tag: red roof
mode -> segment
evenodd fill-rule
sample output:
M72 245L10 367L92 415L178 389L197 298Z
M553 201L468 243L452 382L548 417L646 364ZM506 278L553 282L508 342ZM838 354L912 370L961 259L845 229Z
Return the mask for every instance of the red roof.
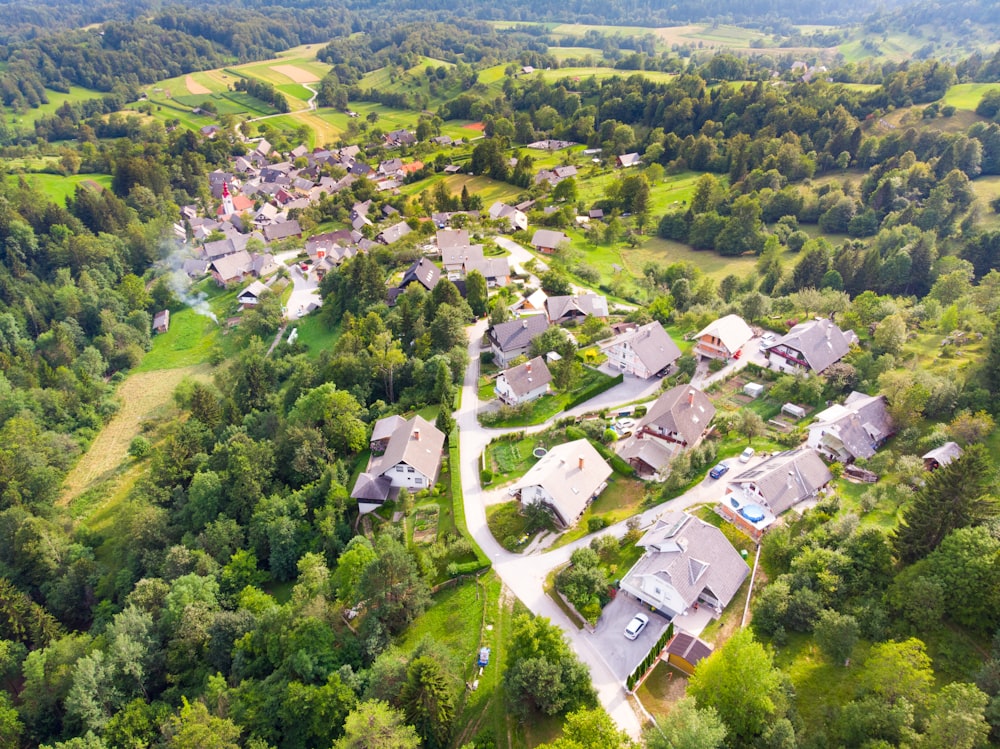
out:
M415 173L424 167L424 164L420 161L414 161L414 162L403 164L402 171L407 174Z

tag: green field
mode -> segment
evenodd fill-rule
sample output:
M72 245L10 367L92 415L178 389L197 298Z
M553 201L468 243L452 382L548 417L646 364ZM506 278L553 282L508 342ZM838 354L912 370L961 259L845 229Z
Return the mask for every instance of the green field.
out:
M68 94L45 89L49 102L35 109L31 109L21 115L8 107L0 107L0 110L10 123L20 129L29 129L34 127L34 123L42 117L51 115L61 106L68 101L70 104L102 97L102 92L77 86L71 86Z
M134 371L141 372L169 369L204 363L209 361L218 336L219 327L217 323L205 316L199 314L190 308L186 308L171 315L169 331L153 336L153 349L147 353L142 362Z
M628 77L632 75L639 75L654 82L661 83L669 82L675 78L674 74L657 71L642 71L622 70L614 68L593 66L594 67L571 67L537 71L530 75L539 77L548 82L555 82L564 78L569 78L575 80L582 80L592 78L603 80L617 76L622 77Z
M959 109L974 111L985 94L991 91L1000 90L1000 83L965 83L953 85L947 92L942 101L944 105L954 106Z
M81 174L66 176L57 174L37 173L30 173L21 175L13 174L7 175L7 181L14 182L22 178L29 184L39 190L57 204L64 205L66 198L73 195L77 186L82 184L91 186L95 183L103 188L109 188L111 183L111 176L104 174Z

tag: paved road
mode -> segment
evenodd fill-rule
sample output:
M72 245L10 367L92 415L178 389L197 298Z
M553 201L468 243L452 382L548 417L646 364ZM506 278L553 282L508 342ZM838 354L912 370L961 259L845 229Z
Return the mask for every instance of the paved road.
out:
M621 664L610 665L601 653L600 639L578 629L544 592L544 579L555 568L568 562L573 550L589 544L596 535L613 535L620 538L628 531L624 521L565 546L540 554L522 555L508 552L494 539L487 526L485 508L489 500L479 481L480 457L491 439L509 430L484 428L477 420L480 343L488 323L481 321L467 329L469 337L469 365L464 377L461 407L456 415L460 438L461 460L460 469L467 525L470 533L491 560L499 577L533 613L546 617L563 629L574 651L589 668L602 704L620 727L636 739L641 734L641 722L629 702L620 676ZM658 379L650 382L627 376L624 382L585 404L553 418L580 414L654 395L659 388ZM666 509L680 510L719 499L723 484L707 478L683 495L646 511L640 515L642 528L649 525ZM549 423L527 428L527 432L543 431Z
M286 309L286 316L288 320L295 320L305 315L311 305L321 306L322 302L319 292L319 285L315 275L302 272L298 264L293 264L288 267L293 286L293 291L289 298ZM276 262L283 264L299 255L301 251L294 250L281 253L275 256ZM277 277L272 275L272 279Z

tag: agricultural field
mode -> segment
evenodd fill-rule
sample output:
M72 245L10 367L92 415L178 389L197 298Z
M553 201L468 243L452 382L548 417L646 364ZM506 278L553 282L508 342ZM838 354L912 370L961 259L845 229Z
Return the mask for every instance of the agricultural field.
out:
M987 92L1000 90L1000 84L994 83L964 83L954 85L950 88L942 100L942 105L950 105L960 109L974 111Z
M81 185L90 189L105 189L111 186L111 176L104 174L81 174L64 176L59 174L37 173L27 173L25 174L7 174L8 181L15 182L19 179L23 179L29 184L42 192L55 202L65 204L66 199L74 194L77 186Z
M625 77L633 75L640 75L656 83L666 83L676 77L674 74L657 71L635 71L604 67L593 66L589 67L570 67L538 71L530 75L539 77L543 80L550 83L566 78L576 81L592 78L602 80L616 76Z

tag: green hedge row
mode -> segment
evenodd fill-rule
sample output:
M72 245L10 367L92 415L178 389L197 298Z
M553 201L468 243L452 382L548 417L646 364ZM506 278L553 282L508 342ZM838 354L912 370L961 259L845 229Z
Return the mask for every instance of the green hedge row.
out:
M615 472L625 476L633 476L635 472L634 468L618 455L603 444L597 443L592 443L605 460L609 462Z
M564 410L568 410L587 401L624 381L624 374L620 373L617 376L608 380L602 380L581 391L564 406Z
M643 660L627 678L626 683L628 691L632 691L641 678L646 673L656 660L659 655L673 637L674 631L674 624L671 622L666 630L647 654Z

